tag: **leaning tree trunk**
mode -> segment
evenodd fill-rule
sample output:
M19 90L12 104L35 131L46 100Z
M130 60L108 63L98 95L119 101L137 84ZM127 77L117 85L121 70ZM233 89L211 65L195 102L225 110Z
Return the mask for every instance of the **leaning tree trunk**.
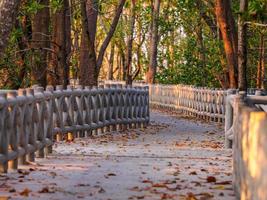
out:
M147 82L150 83L154 83L155 79L157 64L157 57L158 49L157 51L158 45L159 36L158 33L158 23L160 7L160 0L155 0L153 6L152 19L151 34L150 51L150 55L149 68L147 74Z
M10 33L15 23L18 10L20 2L20 0L1 0L0 3L0 57L2 56L5 49L7 45Z
M247 62L247 26L245 23L245 18L248 7L248 1L246 0L240 0L240 10L238 20L238 87L240 91L246 91L247 89L247 80L246 76Z
M237 67L238 69L237 60L237 35L236 33L234 19L231 10L231 5L230 0L216 0L215 5L215 11L217 19L217 22L221 31L222 37L223 40L225 53L228 66L229 74L230 87L233 88L237 88L237 73L238 75Z
M34 50L35 50L35 54L33 56L33 61L32 72L31 76L32 84L37 84L41 86L45 87L47 83L47 70L48 62L47 64L48 59L47 59L49 47L50 45L49 27L50 17L49 4L49 0L40 0L39 2L43 7L37 12L33 18L32 23L32 42L31 40L32 45L31 45Z

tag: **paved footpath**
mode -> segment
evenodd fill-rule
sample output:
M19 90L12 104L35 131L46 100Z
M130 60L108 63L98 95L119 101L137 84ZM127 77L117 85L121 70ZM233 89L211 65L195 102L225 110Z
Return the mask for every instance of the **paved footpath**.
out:
M84 139L77 139L72 142L63 142L55 144L54 153L45 159L37 159L36 163L21 167L19 171L0 175L0 199L35 199L54 200L59 199L68 200L81 199L104 200L130 200L141 199L152 200L163 199L200 200L213 199L218 200L222 199L229 200L234 199L234 193L232 189L232 169L231 150L222 149L224 140L222 127L193 120L183 118L173 114L154 110L151 114L151 126L144 130L132 130Z

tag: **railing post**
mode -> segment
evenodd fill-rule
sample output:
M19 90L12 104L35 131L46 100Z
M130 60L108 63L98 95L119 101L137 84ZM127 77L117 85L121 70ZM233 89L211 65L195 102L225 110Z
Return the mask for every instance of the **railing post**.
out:
M46 105L48 109L47 113L48 115L46 121L47 119L47 136L46 136L53 144L54 138L53 129L54 123L53 125L53 120L54 102L53 104L54 99L53 95L54 87L50 85L49 84L46 88L46 93L50 94L49 95L49 100L47 100ZM52 153L52 146L54 145L50 145L46 147L45 150L46 155Z
M23 151L27 152L27 148L28 142L26 139L28 138L27 131L28 133L27 126L26 115L28 115L28 113L26 113L27 104L26 99L26 90L24 89L19 89L18 91L18 95L19 97L24 99L24 102L22 106L21 104L20 117L20 121L18 130L19 132L19 141L18 141L20 146L23 150ZM23 165L27 164L26 159L26 153L18 158L18 163L19 165Z
M62 106L63 108L63 104L65 100L64 101L65 96L63 94L63 87L62 85L58 85L57 84L56 89L57 94L61 94L60 95L56 100L55 99L57 108L58 119L57 119L59 124L61 127L60 126L61 131L56 133L56 141L59 142L63 140L63 135L62 130L64 126L63 121L64 114L63 111Z
M233 125L233 108L231 104L231 94L232 96L235 92L235 90L230 89L228 90L227 91L227 95L225 101L226 101L225 106L225 110L226 108L225 113L225 148L231 148L232 144L231 140L229 140L227 133L231 128Z
M29 137L28 146L30 146L30 148L28 148L28 151L26 156L26 160L29 162L34 162L35 160L35 149L36 143L34 131L35 122L36 118L33 116L36 115L34 108L35 108L34 103L35 102L34 91L32 88L27 88L26 91L27 101L30 102L28 106L29 106L28 121L27 120L28 126L28 133Z
M5 160L2 162L0 162L0 173L7 173L8 169L8 149L7 126L7 105L7 95L5 94L0 94L0 139L0 154L2 154L3 155Z
M15 104L16 105L10 106L10 115L9 122L8 133L7 133L10 140L9 142L10 148L10 150L17 154L18 155L18 143L17 130L16 130L18 123L18 116L17 105ZM16 158L8 162L8 168L10 169L14 169L16 170L18 166L18 157L17 155ZM9 102L10 101L16 101L17 93L16 91L11 91L13 92L8 92L7 97Z
M44 125L44 115L43 115L45 107L44 103L44 96L43 91L44 93L44 88L40 87L36 87L35 89L34 87L35 92L35 96L37 99L37 103L36 101L37 106L37 110L38 120L37 125L34 130L37 137L37 141L38 141L37 145L38 149L36 152L36 157L39 158L43 158L45 157L44 146L45 142ZM39 147L40 146L42 147Z

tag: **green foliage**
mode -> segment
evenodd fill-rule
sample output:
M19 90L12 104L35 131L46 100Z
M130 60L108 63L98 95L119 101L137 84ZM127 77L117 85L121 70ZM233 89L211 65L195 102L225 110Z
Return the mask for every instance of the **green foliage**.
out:
M40 9L44 8L44 5L40 4L38 1L34 0L31 0L27 1L27 2L25 6L23 6L22 11L24 14L25 15L35 15Z

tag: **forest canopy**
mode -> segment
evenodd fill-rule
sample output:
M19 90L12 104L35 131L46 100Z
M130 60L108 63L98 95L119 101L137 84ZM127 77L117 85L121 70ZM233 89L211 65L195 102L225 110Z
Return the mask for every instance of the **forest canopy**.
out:
M180 84L221 88L237 88L239 84L249 87L265 88L266 82L266 64L267 4L266 0L156 0L15 0L0 0L0 27L1 31L0 40L0 87L11 89L23 88L35 84L43 86L50 85L61 85L65 87L75 80L79 80L79 84L92 86L105 79L114 80L123 80L130 84L135 80L143 80L149 83Z

